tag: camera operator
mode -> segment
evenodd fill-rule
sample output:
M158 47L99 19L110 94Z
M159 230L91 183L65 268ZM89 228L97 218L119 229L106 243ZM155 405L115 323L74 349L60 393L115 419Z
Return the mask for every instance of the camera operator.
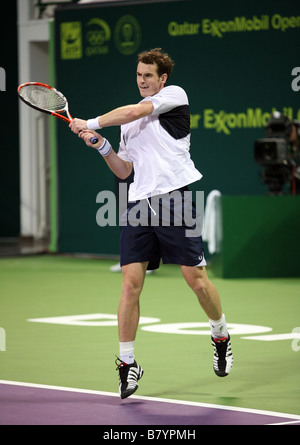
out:
M266 137L262 139L255 141L254 148L255 160L264 168L261 176L262 182L268 186L270 195L282 195L284 184L287 184L290 193L294 195L300 194L300 124L298 120L291 121L288 117L277 111L271 114L270 119L266 127Z
M292 194L300 194L300 122L295 119L292 123L291 132L289 136L290 150L289 154L292 165L292 176L290 184L290 189Z

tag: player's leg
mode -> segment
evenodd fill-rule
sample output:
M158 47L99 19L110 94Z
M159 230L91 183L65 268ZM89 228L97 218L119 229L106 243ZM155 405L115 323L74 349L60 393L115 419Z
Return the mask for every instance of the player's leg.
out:
M121 398L127 397L134 393L138 387L137 382L143 375L143 370L136 362L134 356L134 344L139 321L140 312L139 307L139 299L143 286L147 267L154 269L159 268L160 256L159 248L155 234L152 228L146 225L131 225L129 216L134 208L137 203L129 203L127 213L128 223L122 226L120 244L120 263L122 267L123 278L121 295L118 310L118 318L120 357L117 367L119 374L120 386L119 386ZM144 209L149 210L147 200Z
M136 333L138 325L140 313L139 308L139 299L144 282L145 275L147 267L147 262L141 263L133 263L122 266L122 271L123 277L121 295L118 308L118 320L119 342L131 342L135 340Z
M187 283L196 294L199 302L209 319L215 320L219 320L222 316L222 309L219 294L217 289L209 279L207 275L205 267L199 267L181 266L182 273Z
M132 394L137 390L138 386L137 382L143 376L143 370L136 362L134 356L134 344L140 315L139 300L143 285L148 262L142 263L133 263L122 266L123 279L121 295L118 308L118 323L119 337L120 359L116 359L117 369L119 372L119 392L122 399L126 398Z
M196 294L199 302L209 319L212 334L211 336L214 349L214 355L213 366L216 374L221 377L228 375L231 370L233 363L233 358L231 348L231 343L224 314L222 312L220 297L218 291L212 282L208 278L205 267L197 267L181 266L182 273L187 283Z

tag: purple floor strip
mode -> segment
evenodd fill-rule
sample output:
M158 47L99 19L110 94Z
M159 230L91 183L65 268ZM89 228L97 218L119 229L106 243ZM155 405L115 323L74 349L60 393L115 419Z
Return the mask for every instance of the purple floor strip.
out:
M300 424L300 416L273 416L272 413L266 414L230 410L225 408L220 409L148 400L140 398L129 398L123 401L118 397L95 394L78 393L67 390L62 390L6 384L0 384L0 425L182 425L261 425L291 421L295 424Z

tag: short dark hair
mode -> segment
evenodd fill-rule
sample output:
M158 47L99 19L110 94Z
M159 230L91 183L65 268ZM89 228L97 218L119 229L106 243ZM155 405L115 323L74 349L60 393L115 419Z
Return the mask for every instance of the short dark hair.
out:
M169 79L172 72L173 68L175 64L174 62L168 54L163 52L161 48L155 48L150 50L141 52L138 56L138 63L151 64L157 64L158 69L157 70L159 77L166 73Z

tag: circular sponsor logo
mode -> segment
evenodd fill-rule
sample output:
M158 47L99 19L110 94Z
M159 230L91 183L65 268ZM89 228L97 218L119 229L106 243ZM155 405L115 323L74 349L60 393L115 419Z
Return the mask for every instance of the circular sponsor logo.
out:
M129 15L125 15L120 18L117 22L115 26L114 34L115 44L120 53L124 55L130 55L137 51L141 41L141 28L139 22L133 16Z
M89 57L91 55L104 54L108 53L108 48L107 43L111 37L111 33L109 25L103 20L99 18L92 18L87 24L87 30L86 37L88 44L86 48L86 53Z

